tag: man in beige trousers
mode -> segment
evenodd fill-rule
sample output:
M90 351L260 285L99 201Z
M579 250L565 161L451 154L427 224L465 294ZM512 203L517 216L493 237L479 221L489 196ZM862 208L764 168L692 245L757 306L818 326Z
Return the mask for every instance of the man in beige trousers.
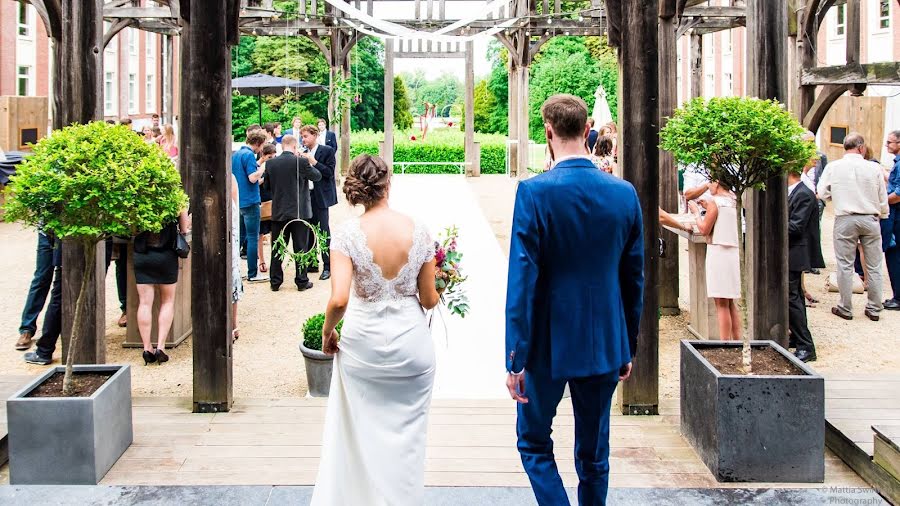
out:
M857 133L849 133L844 140L845 156L827 165L817 185L818 197L822 200L832 200L834 204L835 221L834 228L834 247L837 264L837 278L840 295L840 303L832 309L832 313L846 320L852 320L852 296L853 266L855 259L857 244L861 244L867 269L868 301L864 314L871 320L878 321L883 308L882 295L882 277L883 259L880 220L889 216L889 207L883 170L878 164L864 159L865 139Z

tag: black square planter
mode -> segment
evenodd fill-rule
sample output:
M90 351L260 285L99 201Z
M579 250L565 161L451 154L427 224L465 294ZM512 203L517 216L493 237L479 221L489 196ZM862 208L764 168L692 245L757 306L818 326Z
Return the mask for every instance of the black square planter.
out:
M722 375L697 351L705 348L742 347L740 341L694 341L682 340L680 388L681 431L719 482L769 482L820 483L824 481L825 422L824 415L824 379L783 348L771 341L752 341L754 350L770 346L806 374L800 375L766 376Z

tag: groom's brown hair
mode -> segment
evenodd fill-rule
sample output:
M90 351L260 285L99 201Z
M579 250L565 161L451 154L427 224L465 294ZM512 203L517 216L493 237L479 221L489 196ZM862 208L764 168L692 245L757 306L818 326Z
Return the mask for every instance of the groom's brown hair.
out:
M541 107L541 113L544 123L551 127L556 136L562 139L580 139L584 135L588 117L586 104L581 98L567 94L560 94L549 97Z

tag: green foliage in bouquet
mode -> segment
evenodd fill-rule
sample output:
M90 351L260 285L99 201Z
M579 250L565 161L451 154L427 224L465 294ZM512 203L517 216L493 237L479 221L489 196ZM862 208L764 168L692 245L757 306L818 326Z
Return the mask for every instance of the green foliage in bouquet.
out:
M306 348L322 351L322 330L325 320L325 314L321 313L307 319L302 326L303 344ZM336 327L337 332L340 334L344 320L341 320Z
M87 319L83 302L88 288L94 279L97 243L112 236L130 237L145 231L158 232L166 222L174 220L187 205L187 196L182 189L179 172L157 144L148 144L127 127L110 125L102 121L84 125L76 124L53 132L51 136L41 139L33 148L33 154L17 167L17 174L11 178L5 210L5 220L38 228L61 239L73 241L82 247L85 263L83 280L77 296L73 329L69 344L63 393L69 396L72 391L72 367L75 353Z
M435 281L435 286L441 297L441 301L446 304L450 312L464 318L470 309L468 299L461 285L466 281L467 277L463 276L460 269L463 254L457 250L457 240L460 232L456 226L447 228L437 242L435 259L438 270Z

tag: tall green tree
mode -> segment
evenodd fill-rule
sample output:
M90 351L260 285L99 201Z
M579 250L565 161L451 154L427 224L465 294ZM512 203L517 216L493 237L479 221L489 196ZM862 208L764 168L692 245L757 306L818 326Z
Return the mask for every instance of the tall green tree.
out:
M497 41L492 41L488 47L488 52L492 65L491 73L487 81L487 88L493 99L494 107L490 109L488 124L484 132L491 133L508 134L508 112L509 108L508 97L508 73L507 68L508 50Z
M408 97L406 85L400 75L394 77L394 125L395 129L403 131L408 130L412 127L413 121L413 117L411 113L411 105Z
M360 39L351 54L351 74L352 86L359 99L351 102L351 128L355 131L366 129L382 130L384 122L384 45L380 40L370 37L365 37Z
M590 109L595 101L594 94L601 81L600 67L591 55L581 37L555 37L546 44L535 58L530 84L530 101L529 122L530 138L538 142L545 141L543 122L540 115L540 108L546 99L555 94L567 93L583 98Z

